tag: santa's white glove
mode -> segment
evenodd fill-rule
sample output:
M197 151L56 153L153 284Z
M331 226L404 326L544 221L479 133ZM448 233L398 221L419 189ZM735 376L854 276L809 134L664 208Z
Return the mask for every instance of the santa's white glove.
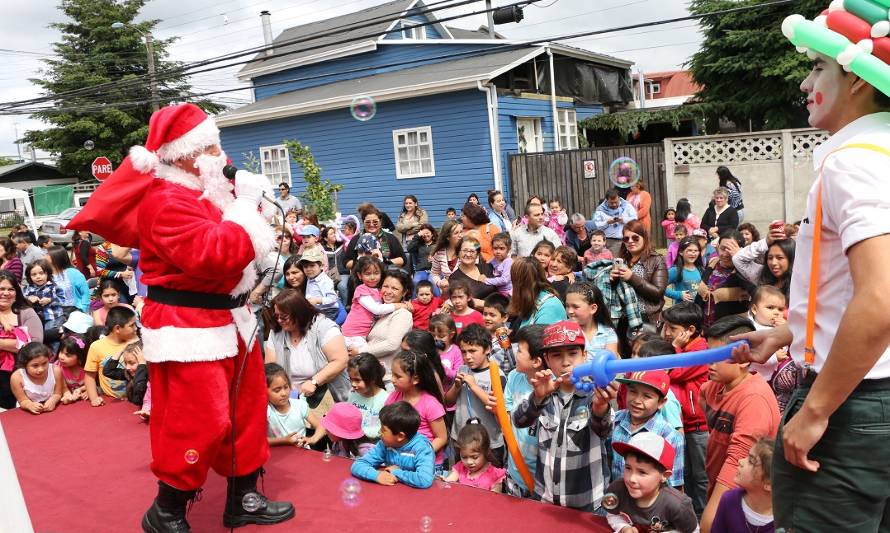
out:
M271 185L268 178L260 174L254 174L244 170L239 170L236 174L234 187L236 199L249 201L255 205L259 205L265 192L271 197L272 191Z

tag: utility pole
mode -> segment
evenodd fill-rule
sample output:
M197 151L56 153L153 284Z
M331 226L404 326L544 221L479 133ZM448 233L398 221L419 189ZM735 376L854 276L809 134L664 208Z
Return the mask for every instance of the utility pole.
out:
M147 66L149 77L152 113L158 111L159 107L159 96L157 84L156 74L155 57L153 43L153 35L149 32L144 32L137 27L131 24L127 24L120 22L115 22L110 25L114 29L121 29L127 26L139 33L145 40L145 44L147 53Z
M494 13L492 9L492 0L486 0L486 7L488 24L488 33L491 38L495 38L494 19Z
M13 121L14 130L14 134L15 138L14 141L16 145L18 157L18 161L21 162L23 161L22 157L21 146L18 135L17 129L18 123Z

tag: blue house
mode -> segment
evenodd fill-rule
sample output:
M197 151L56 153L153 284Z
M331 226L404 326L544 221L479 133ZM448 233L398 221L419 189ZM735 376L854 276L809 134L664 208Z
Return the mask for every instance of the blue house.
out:
M470 193L476 193L484 203L487 189L501 189L510 200L507 154L579 148L577 121L623 105L632 100L630 62L561 44L511 41L483 30L473 31L444 26L419 0L397 0L355 13L285 30L273 41L268 24L265 32L273 50L259 54L239 72L239 78L253 83L254 102L217 117L224 148L236 165L244 165L244 154L252 153L261 160L263 172L275 182L290 182L296 195L305 188L300 168L290 159L282 140L296 140L310 147L325 177L345 187L337 199L340 210L351 213L359 202L370 201L396 219L405 194L415 194L435 224L442 221L446 207L460 208ZM376 104L376 113L368 121L354 118L352 102L366 96Z

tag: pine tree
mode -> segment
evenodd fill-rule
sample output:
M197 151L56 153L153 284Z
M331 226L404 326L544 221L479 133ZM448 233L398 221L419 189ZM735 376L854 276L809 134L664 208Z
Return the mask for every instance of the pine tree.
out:
M754 130L806 127L805 97L798 87L812 65L805 55L798 53L781 32L781 24L786 16L797 12L810 20L827 7L827 0L800 0L792 4L705 18L700 23L705 38L699 51L695 53L688 64L696 82L703 87L698 96L699 100L720 110L722 115L746 129L750 123ZM763 3L769 0L691 0L690 13L697 14Z
M53 126L47 129L27 132L23 140L58 157L58 170L70 175L88 179L90 175L90 164L97 155L106 155L116 165L122 160L131 145L144 143L151 113L149 81L135 83L126 81L139 77L147 81L148 73L146 45L140 32L150 33L159 21L151 20L137 23L133 21L147 0L61 0L59 8L70 20L50 25L62 32L61 40L53 45L57 58L43 60L47 66L41 73L43 77L29 80L41 88L44 94L57 94L111 82L122 82L108 88L65 97L56 101L54 108L40 111L32 115ZM187 97L191 88L182 74L166 77L168 73L182 64L167 60L167 49L176 39L153 40L160 105L176 101L192 101L212 113L222 108L207 101L195 101ZM115 22L123 23L125 27L118 29L111 28ZM92 141L95 148L89 149L83 145L87 141Z

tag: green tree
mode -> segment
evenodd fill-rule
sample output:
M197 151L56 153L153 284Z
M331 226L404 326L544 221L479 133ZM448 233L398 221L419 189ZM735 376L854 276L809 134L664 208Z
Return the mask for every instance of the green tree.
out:
M0 166L4 166L11 165L16 163L16 161L12 159L4 157L0 157Z
M797 12L810 20L828 6L826 0L800 0L792 4L704 18L701 23L704 39L700 50L693 55L688 65L696 82L703 87L698 96L699 100L740 126L747 128L749 121L754 130L806 126L805 99L798 86L807 75L811 62L805 55L798 53L781 32L781 24L786 16ZM695 14L764 3L769 0L691 0L689 11Z
M46 65L39 78L30 80L47 95L82 89L108 82L123 82L148 73L146 45L140 33L149 34L159 21L152 20L136 23L134 19L147 0L61 0L59 8L70 20L49 25L62 33L61 39L52 46L57 57L43 60ZM130 146L143 143L146 138L151 111L149 83L131 83L57 99L55 108L42 110L32 115L51 125L48 129L27 132L23 140L58 157L59 171L86 179L90 176L90 163L97 155L106 155L116 165L124 158ZM176 39L154 40L154 49L160 105L175 101L189 100L190 86L183 75L164 77L173 69L182 64L168 60L167 48ZM210 112L220 111L221 107L207 101L194 101ZM89 139L96 146L90 151L83 146ZM120 29L111 28L116 21L126 25Z
M336 207L335 194L343 189L343 185L334 183L328 179L322 179L321 169L316 163L310 148L293 139L284 141L293 160L301 167L306 185L306 190L301 196L305 201L315 212L319 221L325 221L334 220L336 213Z

